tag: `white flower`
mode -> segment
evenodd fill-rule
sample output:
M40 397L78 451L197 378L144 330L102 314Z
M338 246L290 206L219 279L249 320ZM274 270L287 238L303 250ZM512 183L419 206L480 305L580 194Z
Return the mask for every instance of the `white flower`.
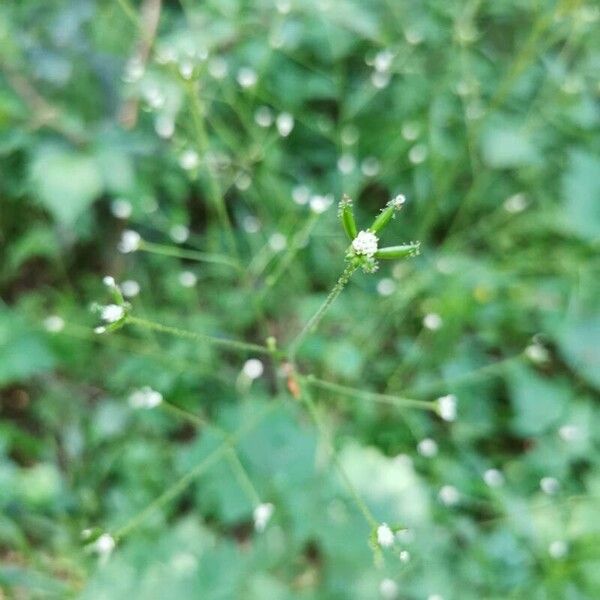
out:
M376 288L379 295L384 296L390 296L394 292L396 288L396 284L393 279L385 278L380 280L377 284Z
M364 175L368 177L372 177L376 176L379 172L380 168L380 163L378 159L371 156L364 159L361 164L361 170Z
M356 160L352 155L348 154L344 154L339 157L337 162L337 166L339 171L344 174L349 174L355 169L356 165Z
M108 276L103 277L103 284L107 287L113 289L117 287L115 279L111 276L106 275Z
M254 358L247 360L244 364L242 371L248 378L253 380L259 378L263 374L264 370L264 366L261 360Z
M561 540L555 540L550 543L548 550L549 553L552 558L557 559L563 558L567 554L568 550L568 545L565 541Z
M125 230L122 234L121 239L118 245L119 251L123 253L130 253L136 251L139 247L142 240L140 235L136 231L130 230Z
M132 206L130 202L125 199L120 198L114 200L111 204L110 208L113 215L117 218L122 219L126 219L130 217L132 213Z
M101 310L101 319L109 323L113 323L119 321L124 315L124 309L122 306L115 304L111 304L104 306Z
M108 559L116 546L116 542L112 535L108 533L104 533L98 537L91 547L100 557L104 561Z
M191 288L195 286L197 282L197 277L193 272L189 271L182 271L178 277L180 285L187 288Z
M282 137L286 137L290 134L294 127L294 117L289 113L285 112L278 115L276 119L276 126L279 133Z
M295 203L299 205L304 205L308 203L310 198L310 192L309 188L303 185L299 185L294 187L292 191L292 198Z
M140 286L138 282L134 280L127 280L123 281L120 287L123 295L128 298L134 297L138 295L140 291Z
M258 126L263 128L267 128L271 126L273 122L273 116L272 112L270 108L266 106L260 106L256 111L254 115L254 119Z
M377 53L374 59L373 64L376 71L381 72L389 70L391 66L394 55L391 51L386 49L381 51Z
M151 409L157 407L163 401L163 397L161 393L147 386L141 388L132 392L129 397L128 401L131 407L137 409Z
M385 600L395 600L398 596L399 591L398 584L393 580L389 578L384 578L381 582L379 586L379 590L381 597Z
M412 122L407 122L402 125L401 132L403 138L408 141L412 141L416 140L419 135L420 131L420 127L419 127L418 123Z
M63 318L57 315L50 315L44 319L43 323L44 327L48 332L55 333L62 331L65 325L65 322Z
M559 428L558 433L562 440L566 442L574 442L582 437L582 432L580 427L574 424L565 424Z
M286 236L281 233L277 232L270 236L268 241L269 245L274 252L279 252L286 248L287 244L287 240Z
M187 80L191 79L194 70L194 66L192 62L188 60L185 60L180 63L179 67L179 71L182 77Z
M385 547L389 547L393 544L395 539L394 534L391 529L386 523L383 523L377 527L377 541L380 546Z
M228 70L228 66L226 60L219 56L215 56L209 61L208 66L208 71L211 76L216 79L222 79L227 76Z
M523 192L517 193L507 198L504 202L503 206L506 211L511 214L516 214L524 211L527 207L528 202L527 197Z
M177 243L184 243L189 237L190 232L188 227L184 225L180 224L175 224L169 229L169 234L172 240Z
M199 162L199 156L197 152L192 149L188 149L183 152L180 156L179 161L180 166L185 170L193 170L198 166Z
M324 196L322 195L313 195L310 199L310 203L309 203L311 211L316 214L321 214L327 210L331 206L333 202L333 197L329 194Z
M163 114L157 116L155 120L155 130L158 136L164 139L168 139L172 137L174 133L175 129L175 122L172 116Z
M448 394L437 399L438 407L438 411L441 418L446 421L453 421L456 419L457 409L457 397L453 394Z
M402 194L399 194L393 198L390 202L390 205L394 207L394 209L399 210L404 205L406 201L406 197Z
M371 257L377 252L378 246L378 238L374 233L362 230L364 231L360 231L352 243L352 248L356 254Z
M434 457L438 452L438 445L433 439L429 438L425 438L418 443L417 448L418 452L423 456L429 458Z
M102 326L98 326L94 328L94 333L98 334L102 334L106 332L106 327Z
M243 67L238 70L236 78L240 86L244 88L248 88L252 87L256 84L258 80L258 76L256 72L252 68L248 67Z
M556 478L547 476L540 479L540 488L545 494L552 495L558 492L560 488L560 483Z
M452 485L445 485L440 488L438 494L438 498L444 505L448 506L452 506L457 504L460 500L460 494L456 487Z
M265 529L268 523L271 518L274 511L274 505L271 503L262 503L255 507L253 514L254 524L256 531L261 532Z
M526 347L525 354L529 360L536 364L542 364L548 362L549 358L550 358L548 350L545 347L538 343L534 342Z
M483 475L483 478L486 484L490 487L499 487L503 485L504 481L504 477L501 471L497 469L492 468L485 471Z
M248 233L257 233L261 228L261 224L260 220L256 217L252 215L245 215L242 221L242 225L244 229Z
M399 555L399 558L402 563L407 563L410 561L411 557L410 553L406 550L402 550Z
M409 161L413 164L421 164L427 157L428 152L427 147L423 144L417 144L410 149L409 154Z
M440 329L443 325L443 321L440 315L436 313L430 313L424 316L423 323L424 327L432 331L436 331Z

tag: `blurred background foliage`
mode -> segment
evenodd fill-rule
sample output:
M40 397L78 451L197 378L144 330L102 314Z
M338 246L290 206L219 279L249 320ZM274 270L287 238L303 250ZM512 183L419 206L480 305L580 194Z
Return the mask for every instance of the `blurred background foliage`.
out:
M406 599L534 598L587 599L600 597L600 474L598 392L600 385L600 103L600 8L590 0L426 0L180 0L8 0L0 5L0 596L9 598ZM343 268L345 240L329 201L350 193L363 228L391 196L403 192L409 202L384 235L384 241L421 239L424 252L411 262L383 266L376 275L357 274L298 355L302 371L354 388L428 400L453 392L459 400L456 422L323 389L313 395L334 441L338 459L377 519L410 528L401 543L412 558L406 563L391 551L377 567L368 544L369 528L333 466L324 438L301 405L282 390L277 366L266 360L264 374L249 385L240 376L246 355L129 326L113 334L95 336L91 302L107 302L104 274L128 283L134 314L165 324L258 343L273 335L284 349L324 298ZM135 411L126 402L132 390L148 385L177 405L229 431L259 419L238 443L239 457L262 501L275 504L273 518L263 533L252 531L252 507L228 461L219 460L182 492L133 528L104 563L82 546L79 533L90 526L115 532L214 449L219 436L163 410ZM119 237L132 228L146 241L138 253L119 253ZM224 262L195 262L172 248L202 251L237 261L239 270Z

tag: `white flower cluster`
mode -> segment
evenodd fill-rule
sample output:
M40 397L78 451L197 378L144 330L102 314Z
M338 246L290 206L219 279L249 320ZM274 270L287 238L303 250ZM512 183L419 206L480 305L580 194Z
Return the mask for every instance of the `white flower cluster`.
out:
M137 409L151 409L156 407L162 403L163 397L161 393L147 386L145 386L131 393L128 400L131 407Z
M362 230L358 234L352 242L352 248L357 255L361 255L371 258L377 252L378 246L378 239L376 235L371 232Z
M453 394L448 394L437 399L438 408L438 412L440 416L443 420L450 422L456 420L457 410L457 397Z
M110 304L102 307L100 313L102 320L108 323L114 323L120 320L124 316L125 312L124 308L122 306L115 304Z
M140 234L135 231L131 230L125 230L122 234L121 239L118 245L119 251L123 253L130 253L136 251L139 247L141 242L141 238Z
M262 503L255 507L253 514L254 524L256 531L260 532L264 531L267 525L271 518L274 511L274 505L271 503Z
M393 532L387 523L383 523L378 526L376 534L377 534L377 540L378 544L382 547L390 547L394 543L395 537Z

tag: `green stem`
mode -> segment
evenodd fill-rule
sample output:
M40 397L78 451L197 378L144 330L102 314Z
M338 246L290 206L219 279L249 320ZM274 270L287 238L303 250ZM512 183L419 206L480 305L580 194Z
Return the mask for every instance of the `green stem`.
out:
M233 228L227 212L225 202L218 183L209 166L205 165L206 178L208 186L208 195L216 211L219 220L224 230L230 250L234 256L238 255L233 232ZM204 113L199 94L194 84L190 84L188 88L188 93L190 100L190 109L194 128L196 136L196 145L205 162L207 153L210 147L209 140L204 123Z
M132 324L159 332L206 343L218 346L246 352L250 352L258 354L273 355L273 351L265 346L229 339L215 337L205 334L197 333L165 325L130 315L126 317L125 324Z
M306 336L315 330L321 320L327 311L343 290L358 266L349 263L346 267L339 278L336 284L322 305L306 324L291 344L289 352L289 359L293 364L297 352Z
M237 262L223 255L208 253L155 243L141 240L138 250L161 255L203 262L226 265L240 271L242 270Z
M224 441L228 443L228 451L227 458L240 487L244 491L253 507L261 503L260 497L238 455L234 445L230 439L230 435L227 431L180 407L167 401L162 401L161 406L166 410L188 421L197 427L205 427L213 430L223 437Z
M414 408L436 412L436 402L425 401L416 399L400 397L397 396L364 391L349 387L319 379L311 375L307 376L297 376L304 382L310 386L320 388L353 397L391 405L401 408Z
M160 508L182 493L192 482L203 474L229 451L231 445L236 443L253 428L257 425L260 420L273 408L271 407L260 414L230 436L191 470L179 479L164 492L113 534L116 541L120 541L133 530L137 527L153 513Z
M327 446L328 450L331 455L334 465L356 505L368 524L372 529L377 528L379 524L363 499L362 499L342 465L336 452L328 428L322 420L317 407L307 391L303 390L301 397L307 408L307 409Z

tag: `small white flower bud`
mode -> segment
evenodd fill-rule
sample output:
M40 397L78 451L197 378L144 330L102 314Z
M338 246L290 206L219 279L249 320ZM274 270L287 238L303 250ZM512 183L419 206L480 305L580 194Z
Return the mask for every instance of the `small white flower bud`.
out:
M262 503L255 507L253 514L254 526L256 531L260 532L264 531L267 525L271 518L274 511L274 505L271 503Z
M485 471L483 475L483 478L486 484L490 487L501 487L504 483L504 477L501 471L497 469L493 468Z
M122 234L121 239L118 245L119 251L123 253L130 253L135 251L139 248L141 241L141 236L136 231L130 230L125 230Z
M261 377L264 371L264 366L261 360L254 358L247 360L244 364L242 371L248 378L253 380Z
M418 443L417 447L418 453L425 457L430 458L436 456L438 452L438 445L433 439L429 438L425 438Z
M393 544L395 539L394 534L391 529L386 523L383 523L377 527L377 541L380 546L385 547L389 547Z

